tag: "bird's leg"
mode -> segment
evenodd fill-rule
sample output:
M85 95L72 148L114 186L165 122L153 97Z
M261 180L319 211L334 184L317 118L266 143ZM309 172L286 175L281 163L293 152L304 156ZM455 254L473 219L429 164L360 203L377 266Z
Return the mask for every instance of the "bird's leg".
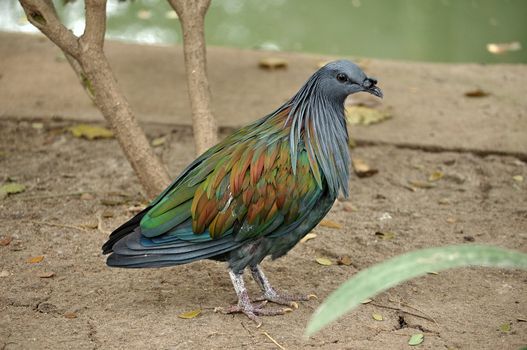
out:
M256 281L263 293L263 297L256 299L256 301L267 300L279 304L288 306L294 308L298 308L298 304L294 301L306 301L312 299L316 299L316 295L312 294L308 295L290 295L283 293L278 293L271 285L259 265L254 265L256 266L251 266L251 272L254 279Z
M226 308L221 308L220 311L230 314L231 313L243 313L257 324L258 328L262 324L257 316L267 316L282 315L293 310L286 308L271 308L263 309L263 307L266 303L266 301L255 305L251 303L247 290L244 284L243 275L240 273L236 273L229 268L229 275L238 298L238 304L230 306Z

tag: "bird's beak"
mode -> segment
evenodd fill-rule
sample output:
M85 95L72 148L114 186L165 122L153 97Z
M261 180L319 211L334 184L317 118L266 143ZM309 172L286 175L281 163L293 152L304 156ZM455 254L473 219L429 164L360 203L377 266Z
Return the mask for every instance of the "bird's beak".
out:
M373 86L369 88L366 91L380 98L383 98L383 94L382 90L378 87L377 86Z
M363 87L364 91L368 92L380 98L383 98L383 94L381 89L380 88L376 86L377 82L378 81L374 78L366 78L363 83Z

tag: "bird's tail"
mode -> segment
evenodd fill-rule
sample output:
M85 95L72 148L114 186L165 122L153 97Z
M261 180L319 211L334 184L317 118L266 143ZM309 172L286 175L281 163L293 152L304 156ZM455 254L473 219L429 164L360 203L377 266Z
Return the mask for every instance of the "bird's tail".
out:
M103 254L110 254L113 250L113 246L120 240L126 236L132 233L139 226L140 222L143 217L152 207L148 206L136 215L131 219L119 227L111 233L108 240L102 247Z

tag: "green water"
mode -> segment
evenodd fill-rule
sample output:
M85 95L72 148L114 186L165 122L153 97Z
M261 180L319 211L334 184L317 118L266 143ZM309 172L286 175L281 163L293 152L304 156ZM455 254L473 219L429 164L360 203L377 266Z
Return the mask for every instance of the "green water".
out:
M345 55L366 57L445 62L518 62L527 63L527 0L310 0L213 0L206 19L206 37L209 45L329 54L334 56ZM182 39L178 21L168 4L161 0L138 0L122 2L108 0L108 38L145 43L169 44L180 43ZM23 12L16 0L0 0L0 30L19 31L36 31L24 18ZM81 34L83 29L83 0L78 0L72 4L62 7L62 1L55 1L63 20L77 34ZM499 54L488 52L487 43L512 43L516 49Z

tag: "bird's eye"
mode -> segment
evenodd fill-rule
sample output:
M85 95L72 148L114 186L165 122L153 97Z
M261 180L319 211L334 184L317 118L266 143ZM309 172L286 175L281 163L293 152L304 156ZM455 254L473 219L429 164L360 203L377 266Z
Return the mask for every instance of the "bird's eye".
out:
M340 73L336 75L336 77L339 82L343 83L348 81L348 78L346 74Z

